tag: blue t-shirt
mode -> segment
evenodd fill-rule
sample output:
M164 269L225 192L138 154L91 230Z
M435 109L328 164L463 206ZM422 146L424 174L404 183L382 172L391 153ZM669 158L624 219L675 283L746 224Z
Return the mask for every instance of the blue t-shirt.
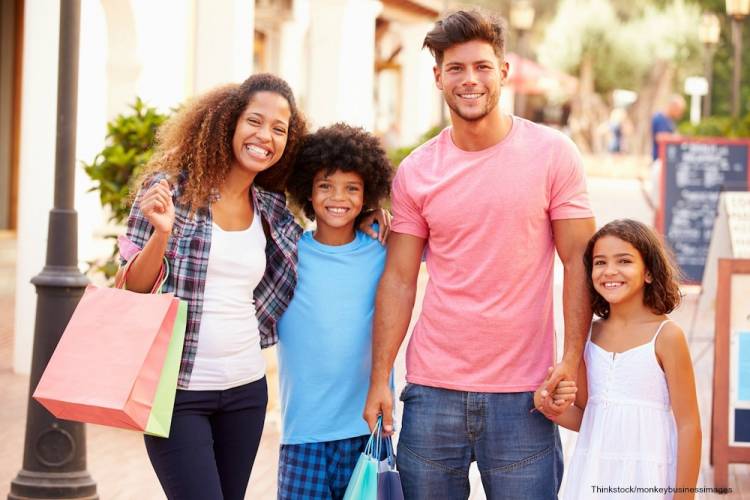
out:
M282 444L297 444L338 440L369 434L369 429L362 416L368 390L371 365L371 343L375 293L385 262L385 249L378 241L358 231L353 242L339 246L324 245L315 240L311 232L305 232L298 243L298 279L293 298L278 324L279 341L278 346L282 418Z
M659 112L652 117L652 154L653 160L658 159L659 155L657 140L657 135L661 133L673 133L675 130L675 125L673 121L663 113Z

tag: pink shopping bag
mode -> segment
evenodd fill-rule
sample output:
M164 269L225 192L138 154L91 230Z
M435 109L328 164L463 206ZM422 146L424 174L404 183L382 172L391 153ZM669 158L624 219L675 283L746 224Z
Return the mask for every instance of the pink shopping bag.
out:
M89 285L62 336L32 396L58 418L138 430L146 430L179 307L180 301L171 294L141 294L115 288L101 288Z

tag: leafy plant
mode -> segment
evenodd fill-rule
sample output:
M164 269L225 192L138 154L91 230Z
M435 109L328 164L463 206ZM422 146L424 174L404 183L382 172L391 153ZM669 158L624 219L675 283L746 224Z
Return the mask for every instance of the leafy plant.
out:
M401 162L405 158L415 149L440 133L445 128L445 124L438 124L427 131L421 136L417 143L406 147L396 148L388 151L388 157L395 168L398 168Z
M152 156L155 136L158 127L168 118L168 114L162 114L156 109L145 104L139 97L131 107L132 113L118 115L115 119L108 123L105 148L97 154L91 164L84 164L84 169L91 179L99 184L90 189L99 193L102 206L110 208L111 212L110 220L119 223L127 218L130 207L128 202L129 194L129 186L131 179L137 176Z
M679 132L685 135L692 136L704 136L734 138L745 138L750 137L750 112L743 117L736 119L729 116L713 116L705 118L698 123L694 125L688 122L680 124L679 128Z
M90 164L83 162L84 170L95 183L90 191L98 191L102 206L110 209L110 221L120 224L126 220L130 209L130 183L136 177L151 158L157 129L169 116L146 104L137 97L129 113L121 114L107 124L107 135L104 149L98 153ZM91 270L103 272L108 279L116 274L117 266L115 258L117 251L116 246L112 255L107 261L91 263ZM107 238L116 238L116 235L108 235Z

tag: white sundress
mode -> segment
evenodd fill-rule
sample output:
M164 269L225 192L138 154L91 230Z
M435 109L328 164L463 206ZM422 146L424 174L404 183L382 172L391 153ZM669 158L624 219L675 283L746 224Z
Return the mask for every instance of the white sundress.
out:
M577 500L593 498L634 499L672 499L672 493L657 493L654 488L674 487L676 470L676 426L672 412L666 379L656 357L655 341L664 324L672 320L665 320L659 326L651 341L621 353L609 352L588 340L584 352L588 383L588 399L572 460L566 468L567 477L563 493L564 500ZM629 490L617 492L618 487Z

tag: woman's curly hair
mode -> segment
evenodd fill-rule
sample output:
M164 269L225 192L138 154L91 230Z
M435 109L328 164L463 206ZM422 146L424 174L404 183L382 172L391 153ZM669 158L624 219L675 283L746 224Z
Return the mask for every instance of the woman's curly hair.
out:
M343 172L355 172L361 176L364 183L364 195L363 212L378 207L381 201L389 196L392 167L378 138L360 128L341 123L322 128L304 138L287 183L287 190L292 201L303 209L306 216L314 221L315 215L310 198L312 194L313 179L318 172L323 169L327 175L339 170Z
M645 283L643 303L657 314L666 314L672 312L679 304L681 300L681 295L678 282L681 276L680 270L675 264L668 251L660 240L656 233L644 224L631 219L619 219L608 223L597 231L588 243L584 255L584 262L587 274L587 282L593 313L602 318L608 318L610 311L610 304L595 290L592 277L594 246L599 239L605 236L613 236L631 244L638 251L642 258L646 269L651 275L652 279L651 283Z
M291 88L282 78L269 74L258 74L250 77L241 84L229 84L218 87L191 100L159 128L157 135L155 153L136 182L137 187L154 174L163 172L174 178L184 175L184 189L180 201L195 209L207 206L212 193L221 186L234 160L232 141L239 117L258 92L273 92L287 99L291 113L285 149L278 162L255 177L254 184L271 191L283 192L287 177L301 140L306 132L306 121L298 109Z

